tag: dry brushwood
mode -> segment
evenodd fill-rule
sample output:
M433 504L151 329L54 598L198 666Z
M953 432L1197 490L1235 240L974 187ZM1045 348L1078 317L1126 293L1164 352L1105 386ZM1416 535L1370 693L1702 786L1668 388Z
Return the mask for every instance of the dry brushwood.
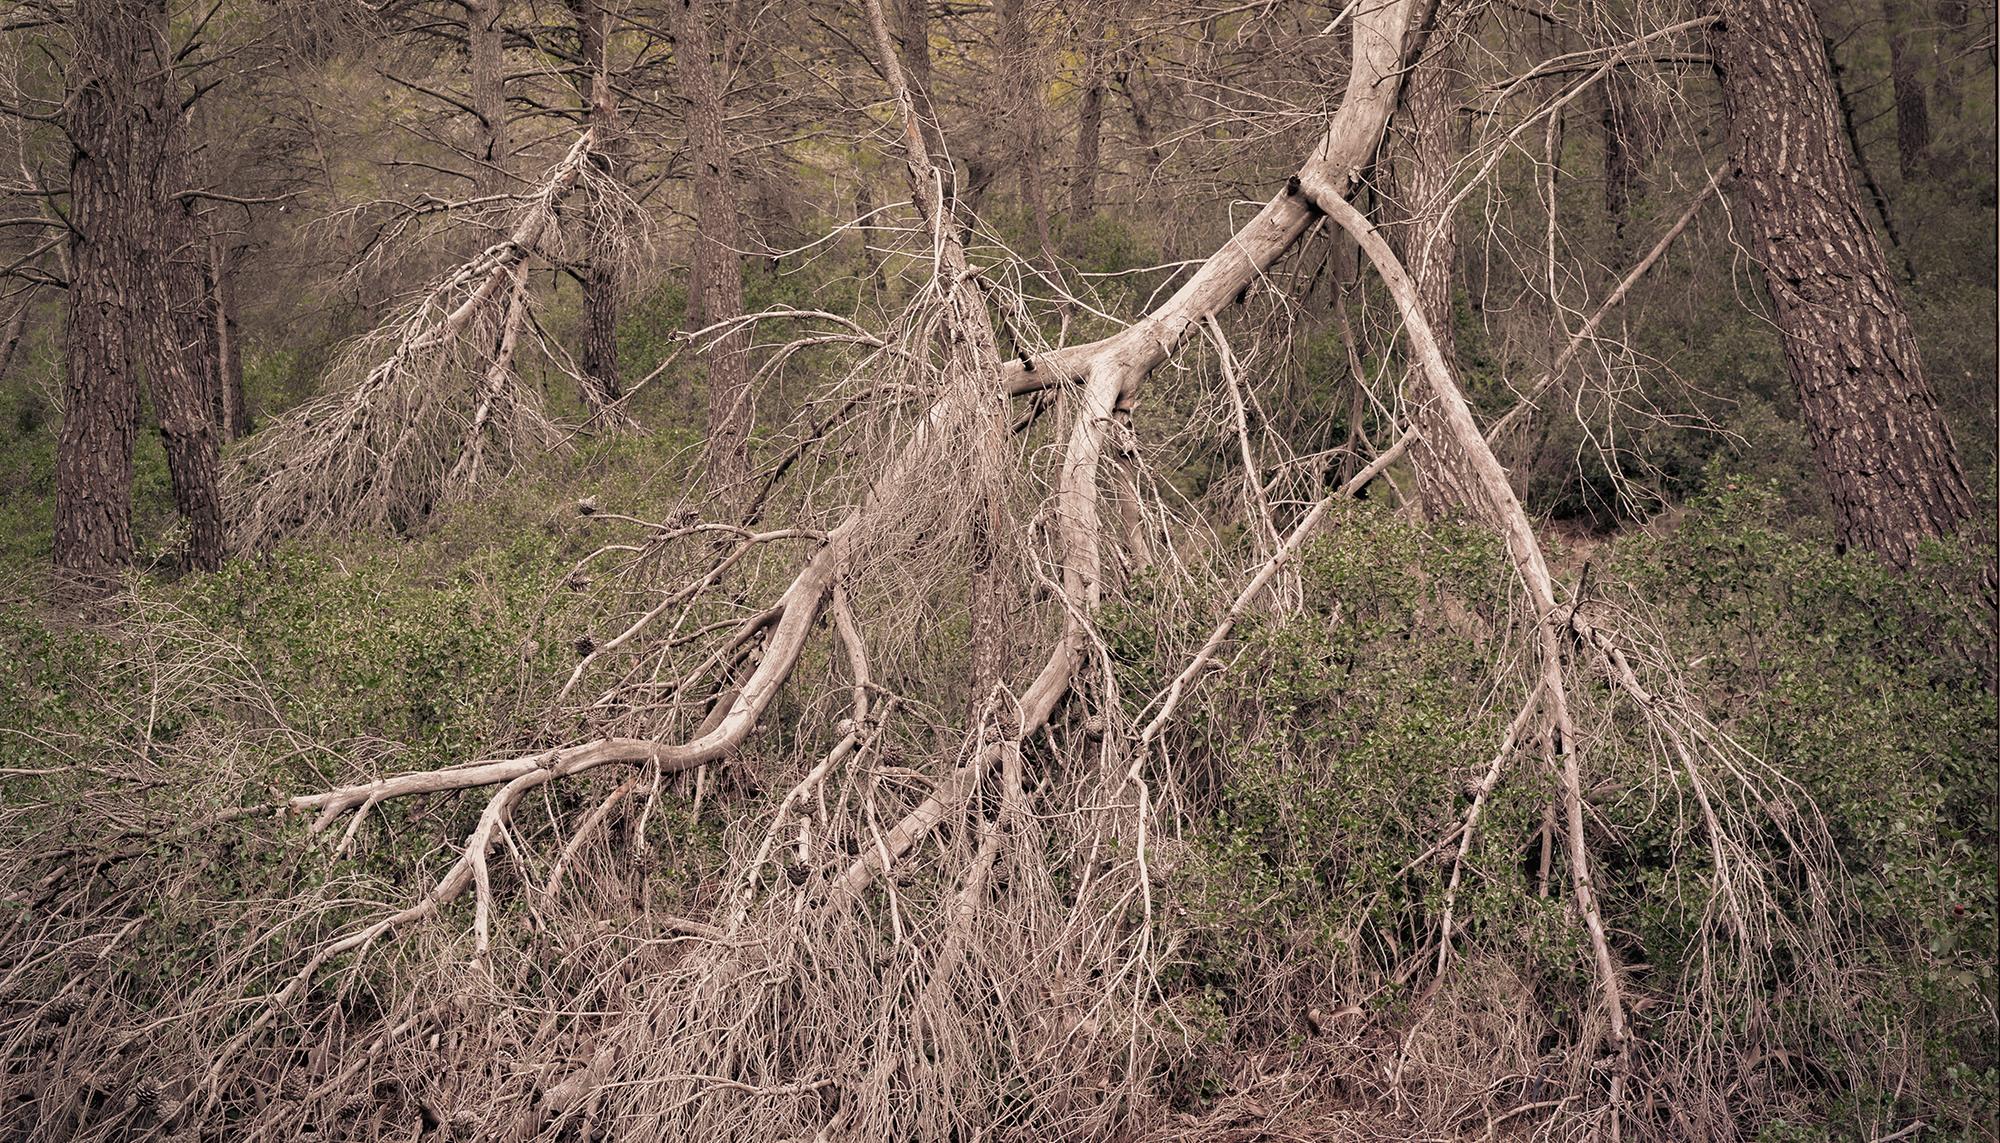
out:
M285 537L360 529L409 529L449 499L510 466L517 455L544 452L562 441L532 388L522 385L516 361L524 334L539 337L529 282L536 260L559 257L572 227L600 242L630 205L621 188L603 172L593 132L586 129L519 207L505 236L447 275L389 324L349 346L329 376L326 391L264 427L225 472L224 493L233 550L255 552ZM575 196L586 200L591 219L572 221L565 205Z
M779 511L778 478L840 431L884 447L835 510L807 500L784 527L676 517L653 523L583 500L581 527L639 533L579 561L569 587L614 583L630 608L575 639L578 662L554 696L542 748L334 785L284 803L347 854L396 806L479 802L430 889L391 900L359 874L257 915L254 935L217 953L216 983L162 1018L198 1060L121 1113L273 1140L330 1124L357 1136L390 1124L463 1125L480 1138L549 1139L644 1130L665 1138L961 1139L989 1132L1100 1139L1147 1126L1152 1076L1190 1040L1163 976L1177 956L1166 902L1180 824L1177 716L1334 506L1409 455L1410 428L1324 497L1284 503L1258 470L1252 377L1219 317L1274 282L1280 261L1329 223L1357 243L1391 294L1427 417L1426 462L1462 465L1474 518L1500 535L1518 581L1524 664L1503 667L1513 717L1469 785L1461 822L1412 862L1450 865L1441 919L1421 948L1396 949L1397 985L1423 979L1437 1005L1394 1034L1350 1008L1307 1014L1320 1039L1370 1062L1368 1096L1400 1105L1415 1098L1405 1075L1440 1064L1488 1021L1536 1039L1546 1026L1468 978L1498 976L1488 950L1470 950L1454 909L1497 786L1521 754L1538 749L1560 795L1550 819L1595 1001L1546 1081L1559 1093L1497 1111L1480 1084L1441 1085L1419 1118L1432 1133L1501 1132L1520 1117L1560 1115L1566 1133L1617 1136L1658 1098L1708 1123L1730 1096L1717 1018L1763 972L1773 943L1833 951L1831 862L1821 827L1800 794L1702 717L1639 622L1562 586L1431 330L1408 271L1350 199L1380 146L1424 18L1416 0L1347 7L1352 59L1343 101L1298 174L1152 312L1103 339L1001 359L992 317L1022 303L973 258L878 0L864 0L876 65L888 86L927 279L883 334L821 311L776 311L732 321L815 320L842 327L781 349L832 345L858 355L847 392L775 469L749 515ZM241 546L354 525L403 525L549 431L512 379L530 259L557 239L560 203L591 171L587 133L525 208L514 232L357 352L358 381L277 426L237 472ZM1134 412L1161 365L1213 348L1255 550L1239 589L1191 630L1208 633L1157 696L1125 696L1098 618L1165 508L1146 503ZM1594 883L1590 717L1658 747L1650 779L1691 800L1711 863L1707 923L1720 954L1682 1022L1639 1042L1635 994ZM908 611L967 611L967 677L925 692L901 673L919 646ZM1215 1113L1300 1121L1332 1099L1267 1075L1246 1079ZM744 801L716 856L703 857L671 832L728 784ZM1693 206L1557 356L1544 389L1691 217ZM653 906L654 872L708 873L675 915ZM785 721L791 755L763 758L758 736ZM469 895L471 936L431 921ZM199 1013L223 1010L224 1032L195 1032ZM587 576L608 555L630 556L626 570ZM691 785L692 813L668 806ZM1167 536L1162 562L1188 558Z

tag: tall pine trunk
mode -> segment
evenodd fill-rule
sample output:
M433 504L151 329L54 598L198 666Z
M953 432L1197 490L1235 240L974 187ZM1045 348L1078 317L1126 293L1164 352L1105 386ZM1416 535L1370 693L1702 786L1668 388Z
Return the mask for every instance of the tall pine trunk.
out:
M190 132L173 71L166 0L156 0L147 6L150 51L144 60L140 133L148 145L142 167L148 188L146 224L138 245L144 354L177 509L188 526L186 561L193 567L211 570L220 566L224 553L224 531L218 487L219 449L216 409L220 399L219 372L210 356L209 299L204 280L209 247L192 198L181 195L194 186Z
M508 189L507 163L511 148L505 94L503 0L464 0L464 15L470 78L470 102L475 118L470 153L474 191L481 197L502 194Z
M998 0L1001 64L1007 92L1010 156L1019 184L1022 204L1031 228L1031 236L1045 262L1050 259L1053 249L1048 200L1043 181L1043 157L1044 111L1040 72L1028 0Z
M622 394L616 340L619 302L617 274L600 233L577 275L582 287L584 332L580 364L579 392L585 406L593 416L604 414ZM585 105L585 123L596 132L598 150L618 176L617 165L623 154L623 138L607 60L609 13L601 0L568 0L579 42L581 64L575 83Z
M743 314L738 206L725 125L725 96L717 70L714 28L716 6L709 0L689 0L668 6L675 14L675 66L686 112L692 162L696 225L691 310L697 326L706 327ZM708 412L706 466L711 490L731 504L741 496L748 476L748 437L752 419L747 365L748 333L740 327L708 343Z
M1818 465L1834 503L1843 542L1879 553L1899 566L1909 566L1920 540L1949 534L1972 513L1971 499L1954 443L1939 410L1894 279L1865 217L1848 165L1834 92L1816 20L1806 0L1725 0L1712 44L1739 172L1731 187L1755 240Z
M128 347L138 304L131 287L138 254L133 241L143 188L129 159L138 146L138 84L144 28L115 0L78 0L72 12L72 42L65 127L72 142L64 408L57 455L53 548L56 567L78 575L99 577L130 561L133 545L130 521L132 452L139 413L139 382Z
M1456 362L1453 301L1457 255L1455 221L1446 206L1452 194L1450 171L1460 152L1457 126L1455 26L1439 27L1405 85L1400 118L1405 132L1402 150L1392 165L1398 212L1410 221L1396 227L1391 237L1417 285L1418 300L1446 362ZM1409 419L1420 435L1411 449L1420 506L1426 517L1437 518L1456 512L1480 513L1486 504L1467 459L1454 445L1436 402L1426 397L1423 384L1408 385Z

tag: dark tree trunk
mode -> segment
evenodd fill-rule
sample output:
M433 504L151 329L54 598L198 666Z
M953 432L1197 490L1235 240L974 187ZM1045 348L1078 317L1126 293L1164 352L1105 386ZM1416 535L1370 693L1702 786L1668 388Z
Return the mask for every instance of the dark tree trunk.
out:
M32 301L31 297L23 296L10 317L4 331L0 331L0 379L4 379L25 332L28 313Z
M1888 263L1864 217L1848 165L1834 92L1814 14L1805 0L1723 0L1721 25L1712 38L1738 169L1732 190L1753 233L1818 464L1834 502L1842 540L1907 567L1920 540L1952 533L1972 513L1971 499L1953 440L1940 413Z
M896 6L898 27L895 31L898 57L919 123L926 150L942 164L948 152L944 145L941 128L931 96L933 79L930 49L930 17L933 0L901 0ZM948 203L958 194L956 172L947 165L940 168L944 194Z
M696 223L693 278L698 286L689 304L699 327L742 316L743 308L740 254L740 227L730 153L724 129L724 95L715 69L713 5L707 0L668 5L675 14L676 70L686 110L692 160ZM752 420L746 356L750 338L740 326L734 331L708 344L707 472L712 491L728 500L742 492L748 475L747 441Z
M213 371L211 389L215 404L214 417L224 443L240 439L250 431L244 388L237 315L234 258L225 240L217 236L211 240L207 269L209 366Z
M139 167L146 190L147 215L138 245L142 275L138 293L144 328L144 353L177 509L189 528L186 561L195 568L214 570L223 562L224 534L218 487L217 369L207 353L212 343L204 321L210 305L203 280L208 248L193 199L181 196L194 185L190 131L174 74L166 0L153 0L145 8L147 50L142 56L140 137L144 146Z
M505 98L503 0L465 0L464 9L470 79L470 102L475 118L470 157L475 193L483 197L503 193L508 189L507 165L511 149Z
M1104 59L1105 20L1099 15L1092 18L1085 32L1083 81L1078 113L1078 125L1070 176L1068 224L1071 233L1080 233L1090 220L1095 208L1106 82Z
M1397 213L1410 221L1396 227L1392 236L1416 284L1419 301L1446 361L1456 362L1453 304L1457 250L1454 218L1445 207L1452 193L1450 170L1462 151L1457 136L1454 29L1442 28L1429 39L1432 46L1419 61L1406 84L1400 118L1406 131L1404 148L1392 166ZM1456 447L1440 408L1425 396L1426 386L1409 385L1409 419L1420 435L1411 450L1420 506L1430 519L1458 512L1481 512L1489 500L1480 490L1467 458Z
M71 141L69 263L64 411L58 446L53 544L56 567L86 577L100 577L129 562L133 547L130 518L132 450L139 412L139 384L128 349L138 303L131 286L138 254L133 241L143 188L130 158L139 146L139 79L145 28L123 4L110 0L78 0L73 11L66 125Z
M1602 128L1604 136L1604 207L1613 229L1613 265L1624 265L1631 255L1629 230L1634 189L1644 173L1654 145L1651 125L1642 106L1639 86L1628 70L1619 68L1606 78Z
M1907 180L1917 177L1927 170L1930 158L1931 136L1927 97L1919 72L1919 58L1909 39L1910 12L1901 0L1883 0L1881 8L1886 26L1896 120L1899 163L1902 176Z
M616 340L619 302L618 279L602 234L598 233L577 276L582 288L584 332L580 362L579 395L593 417L605 413L622 395ZM624 141L607 59L609 14L601 0L569 0L583 62L575 81L584 104L586 124L596 131L599 151L611 165L613 178L622 174L617 168L624 154Z

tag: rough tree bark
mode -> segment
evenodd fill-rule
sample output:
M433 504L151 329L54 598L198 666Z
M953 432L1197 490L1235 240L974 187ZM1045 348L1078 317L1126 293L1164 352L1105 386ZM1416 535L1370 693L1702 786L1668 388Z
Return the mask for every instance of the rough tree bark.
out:
M53 560L59 569L82 576L99 577L130 561L133 545L130 522L131 460L139 409L139 387L128 345L138 301L131 286L136 258L133 219L144 191L129 157L139 148L138 89L145 29L122 4L109 0L79 0L72 12L72 44L65 127L71 140L68 320L65 332L65 408L58 445Z
M220 374L209 354L211 331L205 320L209 307L203 274L208 248L194 199L183 194L194 187L191 141L187 116L174 74L166 0L154 0L146 6L147 52L142 57L141 137L147 146L138 164L147 192L139 242L139 313L144 323L144 355L177 508L189 527L186 560L193 567L210 570L220 566L226 549L218 482L219 450L216 412Z
M1461 152L1458 136L1458 92L1455 84L1457 31L1443 26L1429 38L1430 47L1419 60L1406 86L1400 121L1406 132L1402 153L1392 165L1397 212L1405 221L1393 230L1392 239L1416 283L1419 301L1446 361L1456 370L1456 348L1452 314L1457 248L1455 223L1450 206L1452 165ZM1485 520L1486 498L1480 493L1466 458L1440 420L1438 404L1422 384L1411 384L1406 391L1410 420L1420 434L1412 447L1420 507L1430 519L1461 511Z
M507 161L510 149L505 91L503 18L506 0L463 0L470 80L470 101L475 119L470 155L474 193L482 197L505 193L507 189Z
M1882 0L1881 9L1886 29L1895 112L1899 163L1905 181L1917 177L1929 169L1931 134L1927 95L1919 73L1919 58L1908 36L1913 14L1905 0Z
M1106 84L1105 38L1107 19L1094 5L1084 18L1082 55L1084 72L1082 77L1076 140L1070 170L1069 203L1067 226L1071 235L1079 235L1088 224L1095 208Z
M927 154L937 157L939 173L944 177L947 202L954 201L958 192L955 168L947 161L948 154L931 95L933 79L930 46L930 17L933 0L901 0L896 5L896 52L919 124Z
M676 73L686 109L692 167L696 226L690 308L697 329L739 318L743 312L739 222L729 146L725 131L725 96L717 70L713 22L718 8L709 0L688 0L668 6L673 15ZM749 474L747 445L752 416L746 355L750 338L746 328L737 324L721 334L708 347L708 410L706 466L710 487L725 498L741 490Z
M1899 566L1908 566L1920 541L1953 532L1973 511L1958 454L1927 378L1910 322L1882 251L1866 223L1842 142L1836 102L1815 17L1806 0L1725 0L1712 45L1739 171L1732 188L1754 235L1815 454L1834 502L1842 541L1878 553Z
M616 269L609 264L603 241L592 241L589 255L576 274L582 290L584 327L580 358L579 394L593 417L603 415L622 394L616 340L619 300ZM597 152L611 168L614 179L625 150L607 56L610 14L602 0L568 0L579 43L580 66L574 81L585 108L585 121L597 140Z
M999 22L1000 66L1007 90L1007 112L1009 123L1010 159L1018 179L1022 203L1031 226L1031 236L1045 262L1053 250L1049 208L1042 171L1044 116L1040 63L1036 54L1029 0L998 0L996 6Z

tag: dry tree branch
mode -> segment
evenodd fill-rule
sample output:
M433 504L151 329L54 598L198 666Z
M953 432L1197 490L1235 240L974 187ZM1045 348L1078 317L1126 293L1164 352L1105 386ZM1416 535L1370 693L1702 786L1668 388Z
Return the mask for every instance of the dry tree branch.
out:
M626 202L621 191L600 169L594 132L586 129L520 208L507 235L449 274L386 328L351 345L333 371L331 388L264 428L225 473L224 495L237 551L257 550L287 536L362 528L407 528L479 478L489 449L538 450L556 447L560 438L512 367L515 346L529 314L528 273L535 257L555 255L564 239L564 204L581 186L590 188L595 211Z

